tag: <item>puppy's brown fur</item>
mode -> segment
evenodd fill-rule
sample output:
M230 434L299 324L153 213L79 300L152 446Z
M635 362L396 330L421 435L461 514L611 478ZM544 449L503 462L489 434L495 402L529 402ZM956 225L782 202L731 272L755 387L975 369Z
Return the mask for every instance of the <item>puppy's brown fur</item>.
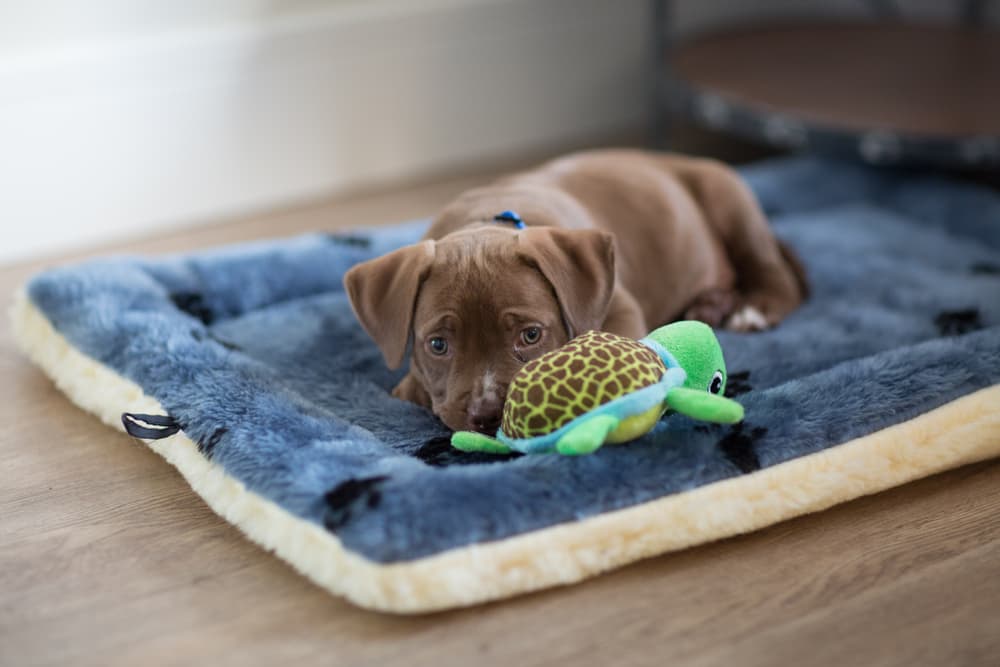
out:
M732 170L714 161L638 151L611 150L574 154L461 195L438 215L422 242L356 266L345 276L345 285L358 318L393 369L403 362L409 340L413 341L411 368L393 395L430 407L450 428L496 432L509 380L521 365L591 328L639 338L656 326L683 317L746 331L775 325L799 304L807 294L804 273L796 257L775 239L752 193ZM492 220L497 213L509 209L517 211L528 227L522 230Z

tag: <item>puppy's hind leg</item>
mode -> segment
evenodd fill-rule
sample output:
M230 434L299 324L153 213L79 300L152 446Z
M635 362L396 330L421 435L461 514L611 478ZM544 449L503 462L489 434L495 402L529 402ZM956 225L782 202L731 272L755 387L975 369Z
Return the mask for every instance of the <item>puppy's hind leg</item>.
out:
M711 228L723 245L736 274L736 302L723 323L726 328L743 331L759 330L774 326L800 305L809 293L804 268L791 250L776 239L754 195L736 173L720 163L699 160L679 174L704 213Z
M735 311L740 300L739 294L733 289L725 288L710 288L697 295L686 307L684 313L684 319L701 321L714 328L721 327Z

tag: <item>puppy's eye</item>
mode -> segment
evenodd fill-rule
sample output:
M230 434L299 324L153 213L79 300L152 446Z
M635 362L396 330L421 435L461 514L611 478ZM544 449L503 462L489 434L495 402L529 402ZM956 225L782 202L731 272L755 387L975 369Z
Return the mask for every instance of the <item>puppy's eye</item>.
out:
M542 334L541 327L533 326L523 329L520 335L521 341L526 345L535 345L541 340Z
M441 337L434 337L428 340L428 346L432 354L439 356L441 356L447 353L449 348L447 340Z
M721 371L716 371L711 380L708 389L709 392L713 394L717 394L721 393L724 379Z

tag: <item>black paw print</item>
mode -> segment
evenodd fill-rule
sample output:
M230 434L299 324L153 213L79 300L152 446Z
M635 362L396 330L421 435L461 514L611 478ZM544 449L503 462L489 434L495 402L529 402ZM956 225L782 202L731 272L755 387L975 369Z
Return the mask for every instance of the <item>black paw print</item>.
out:
M935 317L934 322L941 336L952 336L961 335L984 328L977 308L969 308L969 309L950 311L943 311Z
M389 476L374 476L372 477L346 480L327 492L324 497L327 507L324 517L324 525L329 530L334 531L348 523L352 517L352 511L363 505L369 509L376 509L381 501L381 493L378 488L383 483L388 480Z
M746 393L752 390L752 386L749 381L750 375L750 371L740 371L729 374L725 391L724 396L730 398Z
M717 444L724 456L744 474L759 470L761 466L754 448L755 443L765 436L769 430L765 427L751 427L743 421L732 426L727 434L720 439Z
M205 325L209 325L214 321L215 316L212 310L205 304L205 300L202 294L195 292L176 292L169 295L169 297L176 307L193 317L199 320Z

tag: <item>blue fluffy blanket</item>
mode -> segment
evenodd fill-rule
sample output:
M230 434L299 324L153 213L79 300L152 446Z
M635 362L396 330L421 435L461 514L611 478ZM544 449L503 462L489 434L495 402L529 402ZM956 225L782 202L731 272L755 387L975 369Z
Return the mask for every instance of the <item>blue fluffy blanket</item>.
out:
M429 412L388 395L402 373L387 371L377 350L355 321L340 283L349 266L418 239L426 223L348 234L319 234L213 250L171 258L116 257L37 275L27 288L31 301L75 348L141 386L209 459L254 492L335 534L348 550L378 563L409 561L465 545L498 540L622 508L772 466L913 418L975 390L1000 383L1000 197L992 191L935 177L805 159L761 163L743 172L760 198L777 232L803 257L813 288L811 300L774 331L751 335L722 334L734 394L746 407L747 420L736 427L708 426L671 415L639 441L577 458L550 455L499 458L461 453L448 447L449 432Z

